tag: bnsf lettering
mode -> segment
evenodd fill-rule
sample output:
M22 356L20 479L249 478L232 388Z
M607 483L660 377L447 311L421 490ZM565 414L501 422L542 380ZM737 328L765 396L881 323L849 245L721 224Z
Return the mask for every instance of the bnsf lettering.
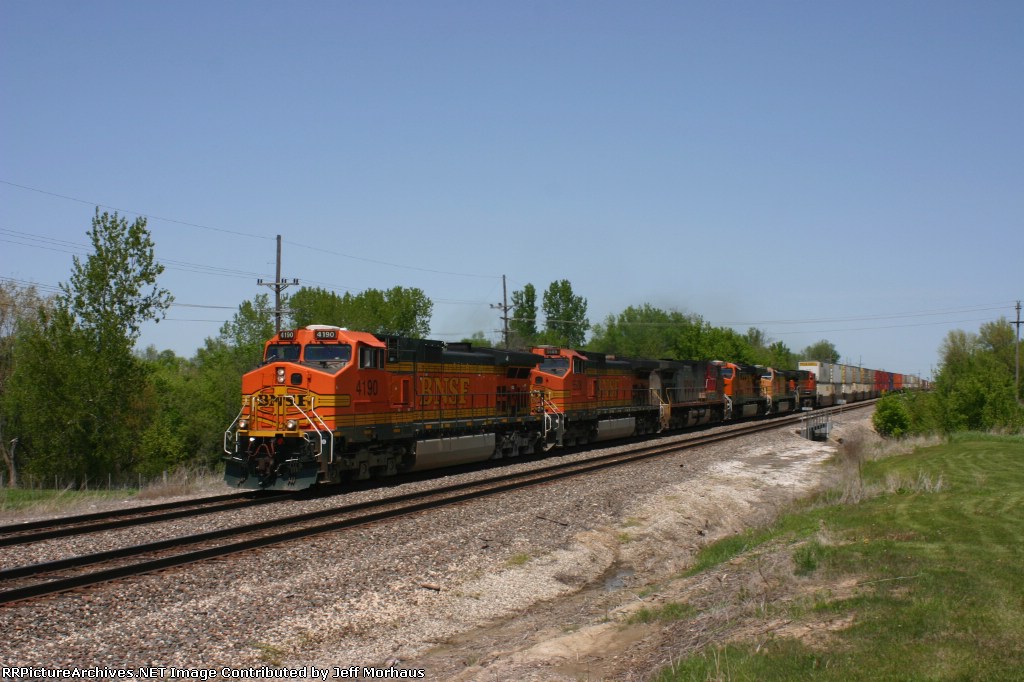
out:
M420 392L423 397L423 405L438 405L439 398L442 405L466 405L470 382L468 378L451 377L447 378L433 377L420 377Z
M279 396L268 394L257 394L256 401L257 406L264 407L286 405L295 405L299 407L306 407L310 404L308 395L299 395Z

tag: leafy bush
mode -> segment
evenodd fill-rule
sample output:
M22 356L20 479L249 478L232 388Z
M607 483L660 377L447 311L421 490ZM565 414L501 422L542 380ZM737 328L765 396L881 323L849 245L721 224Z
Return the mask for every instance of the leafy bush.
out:
M888 394L879 400L872 418L873 425L877 433L884 437L895 438L900 438L911 433L911 415L901 394Z

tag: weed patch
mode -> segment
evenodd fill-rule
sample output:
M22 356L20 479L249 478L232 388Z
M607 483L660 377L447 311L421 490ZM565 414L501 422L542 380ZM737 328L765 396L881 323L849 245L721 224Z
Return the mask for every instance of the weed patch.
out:
M667 622L681 620L691 617L695 614L696 609L689 604L674 602L670 602L658 607L650 608L644 607L631 614L626 620L626 624L643 624L655 622Z
M507 564L510 566L521 566L527 563L531 558L529 554L525 553L518 553L509 558Z

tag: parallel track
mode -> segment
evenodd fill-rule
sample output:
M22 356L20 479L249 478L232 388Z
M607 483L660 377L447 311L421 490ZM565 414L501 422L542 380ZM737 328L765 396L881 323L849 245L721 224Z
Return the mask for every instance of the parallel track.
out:
M805 415L797 414L756 423L723 433L704 435L667 444L643 444L628 452L603 455L576 462L556 463L526 472L495 476L488 479L313 512L252 524L49 562L0 570L0 582L22 582L33 577L39 581L12 587L0 592L0 605L17 602L160 570L282 543L319 534L361 526L460 503L504 492L640 461L760 432L786 427L799 422ZM54 572L77 569L132 558L138 561L70 576L52 577ZM869 406L873 402L867 401L843 409ZM178 553L173 550L197 545L195 549ZM229 538L233 541L216 543Z
M0 526L0 547L26 544L51 539L147 524L261 505L293 498L289 493L272 493L260 494L249 491L181 501L50 519L19 524Z

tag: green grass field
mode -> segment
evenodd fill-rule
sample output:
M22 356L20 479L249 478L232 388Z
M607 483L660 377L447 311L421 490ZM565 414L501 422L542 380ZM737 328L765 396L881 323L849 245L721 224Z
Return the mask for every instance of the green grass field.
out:
M0 511L38 510L42 513L58 511L62 511L68 508L74 508L94 502L126 499L136 494L135 490L91 490L87 491L42 489L0 489Z
M694 571L704 570L745 553L758 551L765 543L788 543L792 555L792 581L807 580L857 586L852 590L825 590L801 608L790 607L789 618L813 628L825 618L847 624L823 636L801 639L783 636L755 643L720 646L682 660L662 672L659 680L1024 680L1024 438L975 435L960 436L946 444L920 449L910 454L861 463L863 488L881 491L854 504L811 504L804 511L781 518L775 526L730 538L707 548Z

